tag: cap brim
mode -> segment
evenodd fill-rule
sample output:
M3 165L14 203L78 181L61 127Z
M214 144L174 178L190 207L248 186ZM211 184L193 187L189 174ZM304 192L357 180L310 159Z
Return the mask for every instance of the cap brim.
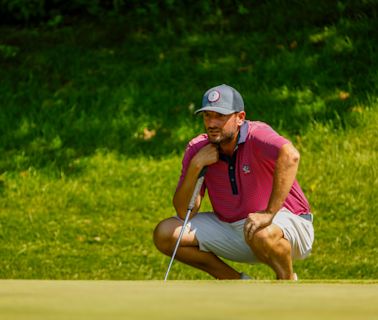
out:
M236 112L236 111L223 108L220 107L206 106L202 108L195 111L195 114L197 114L204 111L211 111L219 113L224 115L228 115Z

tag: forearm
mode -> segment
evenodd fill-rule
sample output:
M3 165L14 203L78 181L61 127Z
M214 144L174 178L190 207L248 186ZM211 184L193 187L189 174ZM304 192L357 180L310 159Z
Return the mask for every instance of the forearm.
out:
M184 219L188 208L188 206L194 191L198 176L202 170L202 166L194 160L192 160L189 165L187 172L181 186L177 189L173 198L173 204L177 213L180 218ZM200 205L201 199L200 194L197 199L194 207L192 211L192 217L198 210Z
M299 164L300 156L298 151L290 144L285 144L281 149L276 163L273 181L273 185L271 194L266 211L274 214L282 208L284 202L288 195L295 180Z

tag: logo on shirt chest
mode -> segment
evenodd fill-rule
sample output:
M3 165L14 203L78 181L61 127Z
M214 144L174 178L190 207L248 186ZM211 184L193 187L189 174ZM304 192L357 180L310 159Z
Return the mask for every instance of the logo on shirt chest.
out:
M242 169L244 174L249 174L251 171L250 166L245 164L242 166Z

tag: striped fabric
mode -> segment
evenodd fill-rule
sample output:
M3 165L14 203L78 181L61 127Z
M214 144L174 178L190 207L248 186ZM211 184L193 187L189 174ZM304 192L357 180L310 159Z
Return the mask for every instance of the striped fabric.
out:
M272 190L274 167L280 148L289 141L276 133L271 127L264 123L260 122L245 121L241 128L237 147L235 164L221 156L218 162L208 167L205 177L204 185L201 193L203 197L206 188L214 211L221 221L234 222L246 218L249 213L265 210ZM298 215L310 212L309 204L297 181L295 181L287 198L284 203L284 207ZM191 140L188 145L182 163L182 172L177 188L181 185L192 157L204 146L209 143L206 134L202 134ZM236 183L236 188L231 185Z

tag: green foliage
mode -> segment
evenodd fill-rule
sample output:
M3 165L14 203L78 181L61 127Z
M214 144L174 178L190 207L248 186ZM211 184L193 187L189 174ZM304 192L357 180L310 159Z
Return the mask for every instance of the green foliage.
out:
M135 24L153 27L161 27L162 24L173 25L177 28L191 29L195 26L210 28L217 28L222 31L227 30L247 30L252 27L265 30L271 28L277 30L281 28L296 28L306 25L320 25L334 22L342 18L352 18L377 17L377 0L330 1L326 0L316 1L311 0L301 1L275 0L264 1L256 0L252 1L244 0L225 0L221 1L213 0L194 1L156 0L143 1L137 0L75 0L71 1L53 0L49 1L41 0L0 0L0 15L2 23L44 23L58 16L66 18L70 20L73 16L102 18L107 17L133 19ZM257 11L264 19L255 19Z
M5 59L14 57L18 54L19 50L19 48L14 46L6 45L0 45L0 56Z
M45 0L0 0L0 17L7 19L14 19L17 21L28 21L33 18L41 18L45 13ZM4 17L9 16L6 18Z
M299 180L312 205L315 216L316 242L313 256L295 266L302 278L377 278L377 218L373 213L377 211L377 149L376 139L378 95L376 83L378 66L376 32L378 26L373 1L343 2L318 2L305 12L301 11L310 1L289 6L286 1L272 1L247 3L240 1L227 9L210 6L211 2L201 2L174 20L156 18L160 26L151 22L144 24L142 16L150 17L157 2L144 3L125 1L107 2L121 13L128 8L139 9L137 16L127 20L111 18L102 23L88 21L71 25L65 23L66 16L57 11L45 26L34 28L0 27L0 237L0 278L110 279L162 279L168 261L152 245L152 230L159 220L173 214L171 199L180 171L181 155L188 140L202 131L202 122L192 114L199 106L203 92L211 86L226 82L239 89L245 100L248 118L267 122L294 142L301 152L302 158ZM206 275L175 262L172 278L209 279ZM268 267L232 265L259 278L274 278ZM164 1L169 14L176 9L177 1ZM204 11L195 20L191 20L190 11L201 7ZM93 13L103 2L91 1ZM239 26L233 23L244 16ZM207 200L203 209L211 209ZM332 17L327 14L335 6Z

